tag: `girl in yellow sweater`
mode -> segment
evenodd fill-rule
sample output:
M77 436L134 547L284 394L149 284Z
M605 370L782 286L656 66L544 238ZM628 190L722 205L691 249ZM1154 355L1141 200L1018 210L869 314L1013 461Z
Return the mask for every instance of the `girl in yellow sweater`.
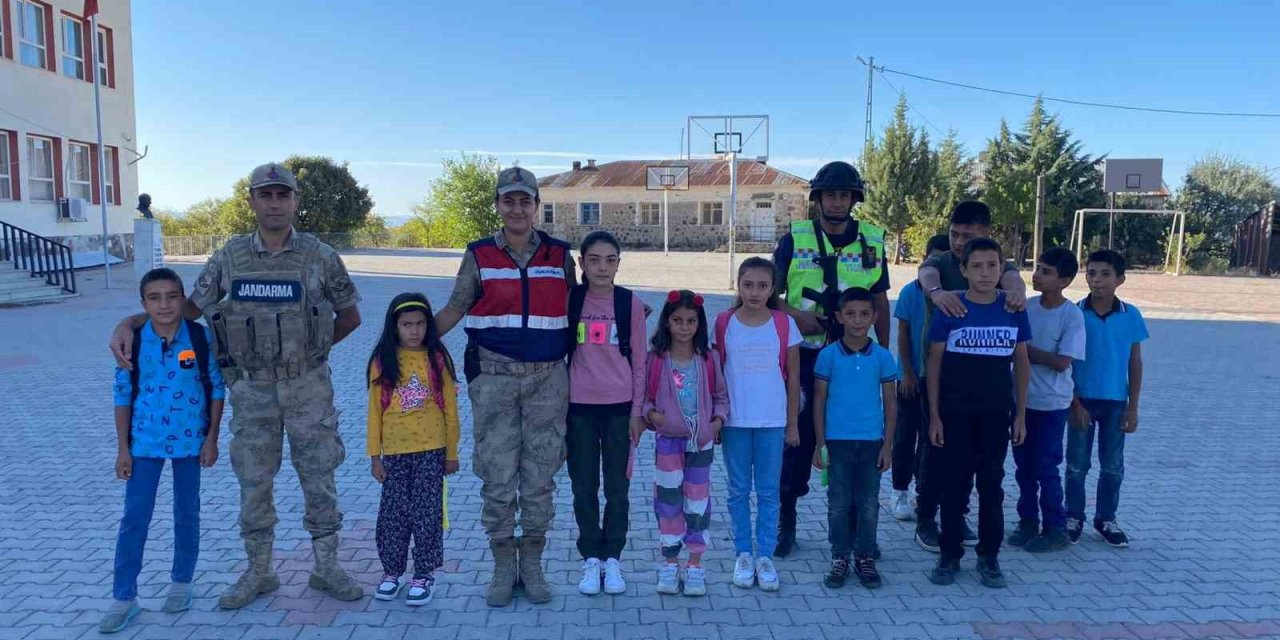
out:
M443 478L458 471L459 426L453 361L437 334L430 304L421 293L402 293L389 304L382 333L368 363L369 396L368 445L372 476L383 486L376 528L376 543L385 574L374 596L380 600L394 600L401 588L401 576L405 573L411 537L413 541L414 572L406 596L407 605L420 606L431 601L434 583L433 572L443 564Z

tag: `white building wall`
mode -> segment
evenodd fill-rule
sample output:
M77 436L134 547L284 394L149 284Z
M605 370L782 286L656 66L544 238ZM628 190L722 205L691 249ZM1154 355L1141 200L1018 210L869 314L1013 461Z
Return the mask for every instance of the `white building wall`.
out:
M97 144L92 83L64 75L62 56L63 35L60 21L64 11L78 15L83 11L84 0L45 0L53 8L53 32L47 39L50 54L56 56L56 73L22 64L16 23L7 30L13 37L12 59L0 55L0 129L17 131L21 200L0 200L0 220L38 234L71 243L75 252L99 250L102 228L99 205L89 204L88 221L59 221L56 202L32 201L28 181L32 164L27 155L26 135L30 134L61 139L64 193L69 193L69 140ZM107 0L100 2L99 25L113 30L115 87L101 87L104 145L119 149L120 205L108 205L108 230L113 254L125 257L131 255L132 219L137 216L138 176L136 165L128 163L136 157L129 149L137 149L130 0ZM9 15L15 23L18 17L17 0L0 0L9 5Z

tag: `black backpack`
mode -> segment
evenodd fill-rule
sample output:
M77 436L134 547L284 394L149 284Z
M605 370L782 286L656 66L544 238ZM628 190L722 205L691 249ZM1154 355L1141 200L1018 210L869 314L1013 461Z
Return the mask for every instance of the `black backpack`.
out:
M624 287L614 285L613 296L615 323L617 328L618 348L630 365L632 361L631 338L631 319L634 295L632 291ZM571 289L569 297L568 320L569 343L568 360L571 364L578 342L578 327L588 287L586 284L578 284Z
M196 356L199 379L204 392L206 410L211 405L212 383L208 372L209 358L209 346L203 325L199 324L192 320L184 319ZM139 361L142 338L142 327L133 330L133 338L131 360L132 368L130 372L131 388L131 406L135 403L139 392L139 380L140 372Z

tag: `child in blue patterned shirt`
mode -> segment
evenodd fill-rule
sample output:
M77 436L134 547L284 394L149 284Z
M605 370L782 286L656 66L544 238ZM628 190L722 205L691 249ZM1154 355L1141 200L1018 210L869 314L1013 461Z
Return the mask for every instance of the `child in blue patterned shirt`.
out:
M133 373L117 367L114 388L115 420L119 446L115 468L117 479L126 480L125 505L116 548L113 594L115 601L98 626L102 633L120 632L141 610L137 603L137 582L161 473L166 459L171 460L174 485L174 556L170 589L162 610L171 614L189 609L192 601L192 580L199 549L200 467L211 467L218 457L217 442L225 395L225 384L216 363L209 358L211 334L205 326L184 319L181 312L185 299L182 280L174 271L162 267L144 274L140 286L143 307L149 318L134 337Z

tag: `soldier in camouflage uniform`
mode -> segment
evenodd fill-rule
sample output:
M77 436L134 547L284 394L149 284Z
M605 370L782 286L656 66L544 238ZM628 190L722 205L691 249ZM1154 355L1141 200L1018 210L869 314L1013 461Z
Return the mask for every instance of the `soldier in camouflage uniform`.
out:
M565 435L569 393L565 357L568 345L567 293L577 281L568 245L532 227L539 208L537 179L529 171L516 167L500 173L495 204L505 224L493 236L472 243L465 253L450 300L435 318L441 336L463 320L468 336L466 371L473 415L474 469L483 482L481 521L489 537L495 565L486 600L491 607L511 604L513 588L520 582L529 601L543 604L551 599L551 591L543 576L541 560L554 511L555 476L565 460ZM521 537L515 537L518 508Z
M189 319L205 315L216 336L216 357L229 386L232 409L230 459L241 488L240 528L249 562L246 572L220 597L221 608L238 609L280 586L271 561L276 517L272 485L282 463L283 435L288 434L292 459L305 500L304 528L311 534L316 563L308 584L343 600L360 599L364 589L337 564L338 534L342 521L333 471L345 460L327 358L331 347L359 326L359 296L337 252L311 235L292 228L298 202L297 183L289 170L275 163L256 168L251 176L249 201L260 225L254 234L235 236L206 263L184 311ZM118 328L112 344L117 357L130 351Z

